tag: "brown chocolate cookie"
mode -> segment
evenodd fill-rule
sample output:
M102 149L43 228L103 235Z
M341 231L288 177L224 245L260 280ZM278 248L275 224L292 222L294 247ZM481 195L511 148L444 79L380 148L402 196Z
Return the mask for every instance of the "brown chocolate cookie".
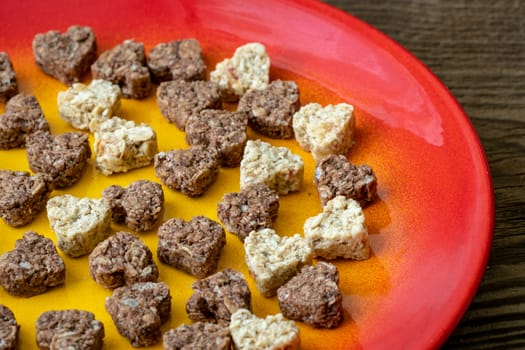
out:
M27 142L27 156L30 168L33 172L47 174L52 178L53 183L56 188L62 188L67 187L77 182L81 177L91 155L91 151L88 139L88 135L80 132L70 132L58 135L53 135L49 132L39 131L30 136Z
M33 41L33 53L36 64L47 74L59 80L66 85L70 85L75 82L78 82L96 58L96 39L94 33L90 27L75 26L70 26L64 34L54 30L44 33L37 34Z
M18 90L16 75L12 64L7 53L3 52L0 52L0 103L3 103L10 99L13 96L17 94Z
M69 310L51 311L44 312L37 320L36 325L36 341L39 348L45 350L73 349L86 350L98 350L102 348L104 335L105 335L104 326L100 321L96 320L92 312L74 309Z
M44 115L40 105L35 97L31 95L19 94L10 99L7 103L5 113L0 116L0 149L10 149L18 147L24 147L30 135L38 131L49 131L49 125Z
M214 273L216 270L221 250L226 243L226 239L224 230L220 224L203 216L195 216L188 222L181 219L175 218L169 220L160 226L158 232L159 240L158 244L157 255L160 261L197 277L202 278Z
M29 172L18 172L6 170L0 170L0 217L9 225L16 227L25 225L31 221L43 210L46 205L47 200L53 188L51 180L47 175L39 174L31 176Z
M158 268L154 261L150 249L138 238L127 232L117 232L117 233L98 244L89 256L89 263L90 273L93 279L104 287L110 289L133 284L137 282L155 282L158 277Z
M43 293L50 288L63 284L65 281L65 265L63 260L58 254L54 244L51 240L32 231L24 233L23 238L16 241L14 250L9 251L0 256L0 284L9 294L17 296L29 297Z
M162 282L145 282L121 287L115 289L110 297L106 298L105 307L116 326L119 333L128 339L133 347L143 347L152 345L160 341L161 337L161 326L169 318L171 311L171 296L168 286Z

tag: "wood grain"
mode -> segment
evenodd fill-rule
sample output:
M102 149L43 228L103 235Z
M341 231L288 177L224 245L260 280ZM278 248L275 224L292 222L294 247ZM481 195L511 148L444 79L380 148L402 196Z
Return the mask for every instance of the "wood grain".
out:
M443 349L525 349L525 1L519 0L325 0L329 3L367 22L385 33L409 50L431 69L451 91L465 110L479 136L487 156L493 179L495 198L495 229L489 264L477 294L458 326L444 345Z

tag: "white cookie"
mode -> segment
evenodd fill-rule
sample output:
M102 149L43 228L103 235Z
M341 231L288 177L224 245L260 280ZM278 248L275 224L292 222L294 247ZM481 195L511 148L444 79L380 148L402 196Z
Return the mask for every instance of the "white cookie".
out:
M217 83L224 99L235 100L251 89L260 90L265 89L269 83L269 79L270 59L266 51L265 46L259 43L249 43L237 48L232 58L228 58L217 64L215 70L210 73L210 81Z
M60 196L56 196L48 200L47 205L47 213L51 228L56 233L59 248L65 253L73 257L77 257L88 254L94 249L97 244L107 238L111 233L111 209L101 200L75 197L67 194Z
M244 153L240 166L240 184L241 190L250 184L263 183L276 191L281 195L300 190L302 186L304 173L304 163L300 156L294 154L288 149L284 147L277 147L265 142L258 140L248 140L245 148Z
M309 103L296 112L293 117L293 126L295 137L299 144L305 151L310 151L315 161L319 162L322 158L331 154L346 154L352 146L355 123L354 110L353 106L345 103L323 107L317 103Z
M281 237L272 229L262 229L258 231L252 231L244 241L245 257L248 268L251 275L255 280L258 290L265 296L270 297L275 295L277 289L298 273L302 266L306 265L311 263L313 253L311 248L305 239L298 234L288 237Z
M152 164L154 157L157 152L157 139L155 131L149 126L143 123L137 124L132 121L122 119L117 117L113 117L101 123L94 133L94 150L96 157L96 165L104 175L110 175L114 173L126 172L132 169L143 167Z
M252 314L247 309L240 309L232 314L229 328L236 350L292 350L300 348L300 332L294 321L286 320L280 313L275 315L268 315L265 319L259 318Z
M321 214L307 219L304 224L304 234L306 239L313 247L314 255L329 259L344 258L358 260L363 260L368 258L370 249L368 239L368 233L365 223L365 218L362 209L357 201L341 196L337 196L325 205Z
M75 83L69 89L58 93L57 101L60 117L77 129L94 131L101 122L117 114L120 108L121 92L119 86L108 81L95 79L88 86L81 83Z

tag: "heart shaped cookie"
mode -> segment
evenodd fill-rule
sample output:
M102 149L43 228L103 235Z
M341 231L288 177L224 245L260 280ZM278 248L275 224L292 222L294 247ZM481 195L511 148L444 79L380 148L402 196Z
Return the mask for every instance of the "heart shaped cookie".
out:
M32 95L18 94L10 99L7 103L5 113L0 116L0 149L10 149L25 146L28 136L40 130L43 131L49 131L49 125L43 114L41 107L36 98Z
M103 191L103 198L111 208L113 221L117 223L124 223L131 229L137 231L146 231L151 230L160 218L162 212L164 201L164 193L161 185L155 182L147 180L137 180L125 188L114 184Z
M33 41L33 51L36 64L47 74L59 80L64 84L69 85L80 80L81 76L87 71L96 58L96 39L91 27L72 26L63 34L55 30L45 33L41 33L36 35Z
M153 81L157 83L168 81L184 80L186 81L201 80L205 79L206 66L202 56L202 50L199 42L195 39L185 39L181 40L176 40L165 43L160 43L150 50L148 58L148 66L150 70Z
M39 131L30 136L26 144L27 152L27 157L30 168L33 172L47 174L53 179L53 183L56 188L63 188L71 185L77 182L81 177L91 155L91 151L88 139L88 135L80 132L70 132L58 135L53 135L49 132Z
M239 309L231 316L230 331L236 349L242 350L255 349L281 349L292 350L300 348L300 340L299 329L293 321L286 320L281 314L270 315L263 319L257 317L245 309Z
M12 311L7 307L1 304L0 305L0 345L2 345L2 349L17 349L18 338L20 326L17 322L15 317Z
M127 232L117 232L116 234L99 243L89 256L89 262L90 274L95 281L106 288L110 289L139 282L155 282L158 277L158 270L157 266L153 260L151 250L140 239Z
M202 278L208 276L216 271L217 266L221 251L226 243L226 239L224 230L220 224L204 216L195 216L188 222L178 218L173 218L167 221L160 226L158 232L159 239L158 244L157 254L160 261L197 277Z
M58 254L53 242L49 239L32 231L24 233L24 236L16 241L14 249L5 253L0 256L0 284L9 294L17 296L29 297L43 293L50 288L63 284L65 281L65 265L63 260Z
M255 280L257 287L262 294L267 297L274 296L277 289L295 275L301 268L301 267L310 263L312 259L312 249L305 239L298 234L288 237L281 237L272 229L262 229L258 231L252 231L245 240L244 244L246 261L250 274Z
M155 155L154 160L155 175L162 181L162 183L171 189L180 191L184 194L193 197L201 196L216 180L219 172L220 164L219 154L213 148L198 146L192 146L186 149L176 149L165 152L160 152Z
M365 222L365 217L362 209L358 202L352 199L348 199L343 196L336 196L323 207L323 212L313 217L308 218L304 223L304 237L311 245L313 249L315 257L322 257L326 259L332 259L341 258L359 260L363 260L368 258L370 254L370 248L368 240L368 231Z
M40 349L73 349L98 350L102 348L104 333L104 327L101 321L96 320L92 312L73 309L68 310L52 311L43 312L37 320L36 325L36 340L37 344Z
M231 350L231 337L228 327L206 322L197 322L190 324L183 324L164 333L163 338L163 343L164 349L204 349L227 350Z
M194 293L186 303L186 311L190 319L195 322L199 321L223 324L229 324L232 313L239 309L246 309L251 310L251 294L248 284L241 273L232 269L227 268L206 278L195 281L191 286L194 291Z
M300 108L300 97L299 89L296 83L292 81L285 81L277 79L271 82L267 88L260 90L250 90L239 99L238 110L249 114L249 125L255 130L261 134L276 139L289 139L294 137L292 123L293 114Z
M326 205L327 202L339 195L356 200L363 207L374 201L377 197L377 179L371 167L365 164L361 165L355 165L349 162L345 155L337 155L333 154L323 158L316 166L314 179L322 206Z
M32 176L28 172L0 170L0 217L9 225L16 227L22 226L32 221L44 208L52 190L51 181L46 175L38 174Z
M10 99L13 96L17 94L18 90L16 75L14 69L7 53L3 52L0 52L0 103L3 103Z
M162 282L143 282L117 288L110 297L106 298L105 307L107 311L111 316L120 334L128 339L133 347L143 347L152 345L158 342L161 338L161 326L169 318L171 311L171 296L168 286Z
M291 192L300 190L302 186L304 173L304 162L300 156L291 152L288 148L275 146L260 140L248 140L245 147L243 157L240 164L240 185L241 189L245 188L247 185L255 183L263 183L272 189L276 190L279 195L285 195Z
M149 70L146 64L146 57L144 44L133 40L127 40L111 49L103 52L91 66L92 75L94 79L99 79L106 80L118 85L121 89L123 97L128 98L140 99L145 98L150 94L152 87Z
M218 204L217 211L218 217L230 232L236 235L243 241L250 232L265 228L273 228L273 223L277 218L279 206L279 195L263 183L247 185L240 193L229 193L224 195Z
M338 326L343 320L342 294L338 286L339 276L336 266L332 264L320 261L314 266L304 266L299 273L278 289L277 294L280 310L286 318L304 322L318 328L333 328Z
M349 151L353 144L353 137L355 125L354 107L346 103L342 103L335 105L328 105L324 107L317 103L309 103L300 108L293 116L293 128L295 137L299 144L305 151L309 151L316 162L318 162L324 157L330 154L345 154Z
M51 197L47 202L46 206L49 223L56 235L59 248L65 253L73 257L77 257L90 254L97 245L111 234L111 209L101 199L81 198L67 194Z

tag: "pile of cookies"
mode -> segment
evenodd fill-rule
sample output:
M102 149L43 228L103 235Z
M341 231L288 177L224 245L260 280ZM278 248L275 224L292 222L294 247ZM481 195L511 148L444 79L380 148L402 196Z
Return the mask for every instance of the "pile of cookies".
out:
M362 209L377 198L377 180L370 166L350 164L346 156L352 147L355 124L354 108L346 103L324 106L314 103L301 106L299 86L293 81L270 80L270 57L261 43L249 43L237 48L232 57L220 61L205 81L207 68L197 39L186 39L157 44L147 55L143 44L129 39L97 56L96 38L90 27L72 26L64 33L53 31L36 35L33 42L34 60L41 70L69 87L56 96L60 117L78 131L54 135L35 96L18 93L15 71L6 53L0 53L0 102L7 101L5 113L0 116L0 149L25 148L31 172L0 169L0 217L12 227L27 225L45 210L59 249L70 258L88 256L91 278L113 293L104 303L119 333L135 347L149 346L162 340L166 350L190 347L227 349L298 348L301 341L296 320L318 328L335 328L344 321L338 269L326 260L341 258L360 260L369 258L368 234ZM14 250L0 253L0 285L11 295L28 298L65 283L65 263L52 240L30 230L17 242ZM304 178L304 163L300 156L263 140L248 138L247 127L270 139L294 139L316 161L315 181L323 211L304 222L304 233L286 237L276 232L273 225L278 218L279 197L302 189ZM36 320L37 344L42 349L77 347L84 349L101 349L105 326L86 310L50 310ZM199 214L188 221L178 218L162 219L166 191L178 191L190 197L202 197L215 182L221 167L240 168L239 192L225 193L217 207L218 222ZM194 323L161 333L161 326L171 316L171 287L160 280L153 252L135 233L158 229L157 261L194 276L193 294L186 304L186 313ZM159 151L155 131L151 126L118 117L122 98L143 100L153 92L156 84L156 101L164 118L185 133L188 148ZM55 194L55 189L67 190L81 179L93 154L100 175L109 176L152 165L160 183L140 179L124 187L115 184L105 189L99 198L79 198L69 194ZM233 234L243 242L246 266L260 294L268 298L276 296L282 313L261 318L252 313L251 294L245 275L230 268L216 271L228 234ZM0 319L8 349L15 349L19 327L11 310L0 304ZM125 224L131 232L112 232L112 223ZM87 85L79 82L90 69L93 80ZM221 108L223 103L236 103L236 111ZM89 133L93 134L94 144L89 143Z

